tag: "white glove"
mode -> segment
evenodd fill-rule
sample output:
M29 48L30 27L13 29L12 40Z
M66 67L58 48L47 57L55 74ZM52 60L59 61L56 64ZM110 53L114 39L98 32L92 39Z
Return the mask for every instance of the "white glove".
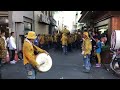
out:
M41 68L39 67L41 66L46 62L42 61L41 64L36 66L37 68Z
M83 50L81 54L84 55L84 51Z

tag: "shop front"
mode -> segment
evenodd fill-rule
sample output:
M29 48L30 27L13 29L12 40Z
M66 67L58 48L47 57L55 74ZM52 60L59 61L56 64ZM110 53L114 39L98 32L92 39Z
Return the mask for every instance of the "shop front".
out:
M110 34L111 30L111 18L109 18L107 19L102 21L94 24L96 25L94 26L96 31L98 31L101 35L102 36L106 35L109 41L110 39L111 32Z

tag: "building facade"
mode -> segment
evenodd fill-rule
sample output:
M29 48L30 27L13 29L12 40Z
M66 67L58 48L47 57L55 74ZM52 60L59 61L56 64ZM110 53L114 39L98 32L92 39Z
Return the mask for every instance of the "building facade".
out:
M8 15L9 19L9 32L15 32L16 40L17 50L21 50L22 48L22 47L24 40L24 35L29 31L34 31L34 12L32 11L9 11Z
M34 22L35 26L35 32L38 34L48 34L49 33L48 29L49 31L50 20L49 19L48 12L46 11L34 11L35 24Z
M53 17L53 11L34 11L35 25L35 32L38 34L53 34L54 28L55 30L56 22Z
M37 35L38 34L52 34L52 33L54 30L56 23L56 22L53 17L52 11L0 11L0 30L4 30L6 33L6 37L8 37L11 32L15 32L17 48L18 51L22 49L22 47L24 40L24 36L27 32L28 34L28 31L35 31Z

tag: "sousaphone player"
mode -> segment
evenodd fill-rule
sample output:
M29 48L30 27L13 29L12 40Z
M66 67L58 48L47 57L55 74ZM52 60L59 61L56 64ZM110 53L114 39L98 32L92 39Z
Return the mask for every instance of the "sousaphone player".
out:
M36 61L36 56L35 51L39 53L47 53L45 54L49 55L49 53L42 49L41 49L38 47L34 45L33 44L35 38L36 40L36 36L35 32L31 31L29 31L27 36L25 40L24 39L23 50L23 60L24 58L23 62L27 71L27 78L30 79L36 79L36 74L37 68L38 68L42 65L39 65Z

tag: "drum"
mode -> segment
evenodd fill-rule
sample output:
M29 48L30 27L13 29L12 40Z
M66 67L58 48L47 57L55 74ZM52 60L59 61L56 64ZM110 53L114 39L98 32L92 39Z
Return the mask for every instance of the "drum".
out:
M119 49L120 47L120 30L114 30L111 35L111 48L115 49Z
M41 65L41 66L37 69L41 72L46 72L50 70L52 66L52 58L48 55L44 53L41 53L37 55L36 60L36 61L40 66ZM44 63L42 62L46 62L42 65L41 64Z

